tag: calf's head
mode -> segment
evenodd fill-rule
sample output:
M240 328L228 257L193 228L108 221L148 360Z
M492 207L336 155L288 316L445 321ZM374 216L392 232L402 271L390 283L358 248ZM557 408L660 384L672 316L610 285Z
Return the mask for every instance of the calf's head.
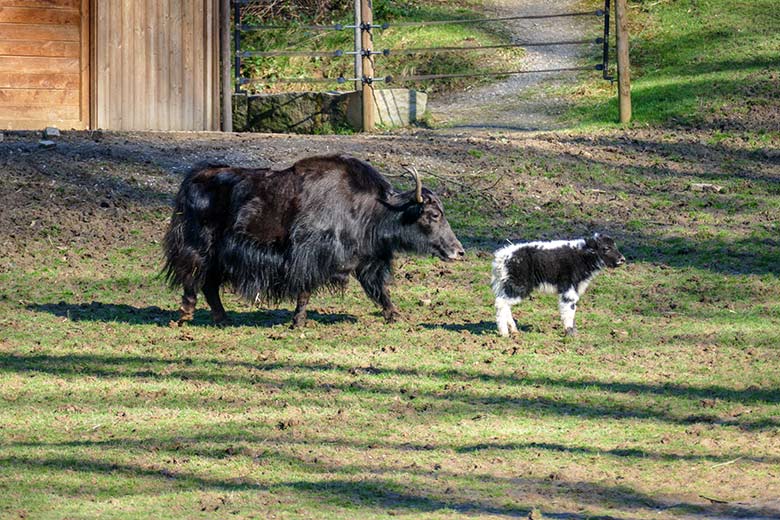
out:
M409 192L402 195L405 200L399 208L402 212L401 217L401 224L405 229L405 235L411 238L410 248L421 253L431 252L443 260L450 261L462 259L465 254L464 248L453 232L445 216L443 205L437 196L431 191L423 187L418 172L413 168L407 168L414 178L416 183L415 192Z
M616 267L624 263L625 263L625 258L618 250L614 240L610 236L594 233L593 237L586 239L586 246L597 254L607 267Z

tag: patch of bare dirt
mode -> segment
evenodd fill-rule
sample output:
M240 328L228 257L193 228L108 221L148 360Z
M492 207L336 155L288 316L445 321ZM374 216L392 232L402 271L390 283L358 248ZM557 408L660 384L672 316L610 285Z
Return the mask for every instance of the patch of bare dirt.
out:
M751 74L743 81L743 85L729 101L718 106L711 105L708 110L704 110L703 125L709 128L714 128L724 131L754 131L777 132L780 128L780 106L777 102L780 97L780 74L775 70L767 70L757 73Z
M703 193L692 190L692 184L704 182L764 193L780 193L780 144L775 137L757 143L752 135L735 133L726 139L713 130L667 129L640 129L587 135L568 133L500 134L480 132L465 136L449 136L427 131L405 131L387 135L317 136L201 133L142 133L64 132L54 149L39 149L37 134L6 134L0 145L0 168L5 178L0 187L0 243L6 254L0 265L3 271L20 266L20 262L34 262L36 251L58 249L68 264L76 264L79 255L99 255L137 235L159 240L167 222L170 203L184 172L199 160L216 159L235 165L283 167L306 155L345 152L370 161L400 187L408 184L402 165L415 165L449 204L460 205L459 232L469 247L490 250L506 238L549 238L582 233L595 227L622 236L639 232L643 235L675 226L719 225L748 237L756 226L775 226L776 216L736 193ZM729 217L755 204L744 222ZM642 220L642 229L628 230L625 223ZM738 262L743 253L735 250L731 253ZM765 244L774 251L780 244Z

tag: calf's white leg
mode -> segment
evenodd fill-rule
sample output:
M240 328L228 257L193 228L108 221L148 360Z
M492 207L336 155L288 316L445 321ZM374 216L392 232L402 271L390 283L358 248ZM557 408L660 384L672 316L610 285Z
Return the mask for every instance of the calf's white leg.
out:
M508 336L510 332L517 332L516 324L511 313L511 304L516 302L511 303L505 298L499 297L495 299L496 314L496 318L499 334L502 336Z
M579 299L579 295L576 289L572 287L568 289L564 292L559 294L559 309L566 335L575 335L577 331L576 329L575 322L576 304Z

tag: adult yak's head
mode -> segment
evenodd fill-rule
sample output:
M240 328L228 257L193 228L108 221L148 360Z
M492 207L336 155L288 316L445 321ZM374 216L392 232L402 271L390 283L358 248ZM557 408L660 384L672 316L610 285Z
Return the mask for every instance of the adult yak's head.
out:
M420 253L431 253L446 261L452 261L462 259L465 254L464 248L453 232L445 216L443 206L439 198L431 191L423 187L418 172L413 168L407 168L414 178L416 185L414 190L397 195L393 204L387 206L392 209L401 213L400 218L402 245L404 249Z

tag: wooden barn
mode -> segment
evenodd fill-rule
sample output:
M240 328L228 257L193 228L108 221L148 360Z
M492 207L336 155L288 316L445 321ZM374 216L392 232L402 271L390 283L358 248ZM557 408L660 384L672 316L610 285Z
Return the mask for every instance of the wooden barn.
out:
M0 0L0 130L32 130L52 126L62 129L162 130L218 130L220 126L219 0Z

